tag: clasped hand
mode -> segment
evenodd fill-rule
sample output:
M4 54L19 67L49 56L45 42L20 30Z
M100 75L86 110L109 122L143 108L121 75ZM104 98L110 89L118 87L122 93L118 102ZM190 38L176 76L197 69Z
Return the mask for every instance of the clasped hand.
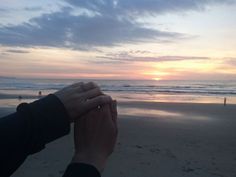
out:
M106 161L113 151L116 142L118 130L117 125L117 110L116 101L113 101L111 97L103 94L99 87L94 83L92 82L84 84L85 83L80 82L67 87L55 93L55 94L61 101L64 105L67 111L70 118L70 122L74 122L74 139L75 151L74 155L72 159L72 163L84 163L92 165L102 172L105 166Z

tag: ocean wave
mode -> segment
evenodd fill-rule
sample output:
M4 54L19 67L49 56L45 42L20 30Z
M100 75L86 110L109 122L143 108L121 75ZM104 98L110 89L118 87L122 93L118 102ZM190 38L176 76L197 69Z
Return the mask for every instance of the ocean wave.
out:
M161 82L147 81L97 81L98 85L100 85L102 90L106 92L117 92L136 93L157 94L161 93L162 94L184 94L205 95L229 95L236 96L236 81L232 82L220 81L209 83L209 81L165 81ZM17 95L20 91L24 90L29 91L33 91L36 93L40 90L44 92L58 90L64 87L72 82L67 80L42 80L44 79L36 80L14 79L0 79L0 93L10 91L12 93Z

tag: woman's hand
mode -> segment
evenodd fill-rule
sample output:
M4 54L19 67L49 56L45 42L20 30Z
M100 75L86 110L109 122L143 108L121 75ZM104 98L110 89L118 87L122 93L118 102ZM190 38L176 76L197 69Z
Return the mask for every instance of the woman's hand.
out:
M54 93L60 100L64 105L70 117L70 121L73 122L84 114L93 109L104 104L110 103L112 101L111 97L103 94L100 89L95 83L91 82L85 84L81 82L69 86L62 89Z
M85 115L75 122L74 129L75 154L73 158L72 162L79 163L84 163L92 165L96 167L101 173L104 168L106 161L109 156L113 152L117 137L118 130L117 127L117 115L116 102L114 101L110 104L103 105L99 110L98 108L91 111Z

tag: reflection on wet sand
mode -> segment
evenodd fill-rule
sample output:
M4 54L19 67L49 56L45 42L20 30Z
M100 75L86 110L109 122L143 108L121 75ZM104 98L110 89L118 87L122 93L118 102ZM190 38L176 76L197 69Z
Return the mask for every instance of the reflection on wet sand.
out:
M160 116L165 117L169 116L167 117L179 117L183 115L180 113L175 112L171 112L160 110L149 109L137 108L120 108L119 106L118 110L119 108L119 114L121 115L125 115L140 116L144 116L155 117Z
M158 118L169 118L179 120L211 120L211 117L207 116L193 114L191 115L188 114L183 112L176 112L163 110L144 108L123 107L118 107L119 116L120 115L137 116L145 118L145 117Z

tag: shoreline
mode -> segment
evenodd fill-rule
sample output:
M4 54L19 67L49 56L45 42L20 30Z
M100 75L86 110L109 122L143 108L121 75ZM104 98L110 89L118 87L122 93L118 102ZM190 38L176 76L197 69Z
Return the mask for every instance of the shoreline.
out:
M156 110L160 110L172 112L180 112L188 114L192 113L193 114L200 114L211 115L222 116L225 114L227 117L236 115L236 104L227 104L225 107L223 104L211 103L180 103L160 102L151 102L137 101L134 101L130 102L118 102L118 106L122 108L135 108L139 109ZM232 115L227 114L232 112Z
M23 99L37 99L40 97L36 95L19 94L6 94L0 93L0 99L18 99L20 95L22 98Z
M169 103L190 103L211 104L224 104L225 100L227 105L233 104L236 104L236 94L235 96L225 95L206 95L184 94L173 94L165 93L153 94L146 92L148 93L139 93L119 92L108 91L104 93L112 96L112 97L120 102L138 102L141 100L145 102ZM41 98L51 93L53 93L57 90L43 90L43 95L39 96L37 91L28 90L30 91L28 91L24 90L20 92L1 92L1 89L0 92L0 105L2 105L2 103L7 103L8 99L11 102L15 101L16 103L23 100L23 101L34 100Z
M170 112L181 113L186 113L186 114L190 113L194 114L198 114L201 112L207 115L212 114L216 114L216 116L223 116L225 113L228 117L227 112L234 112L235 110L235 114L232 114L232 116L236 115L236 104L227 104L225 107L223 104L213 103L196 103L170 102L162 102L142 101L118 101L118 109L121 109L120 114L122 115L123 114L122 109L127 109L126 113L127 112L129 108L130 109L151 110L156 110ZM0 116L2 111L6 110L11 111L11 110L15 110L17 106L18 105L23 102L30 102L35 100L33 99L22 99L22 101L16 100L17 101L15 105L14 104L10 104L6 106L4 104L4 106L0 104ZM158 115L158 112L155 113ZM148 115L148 112L144 112L147 113Z
M102 176L107 177L139 177L143 176L154 177L158 176L165 177L173 176L180 177L201 177L205 176L210 177L224 176L231 177L235 177L236 173L236 140L236 105L231 105L225 106L217 104L181 103L167 103L145 102L118 102L119 116L118 122L119 132L116 148L109 160ZM40 152L27 158L25 162L16 172L12 177L19 177L62 176L67 165L70 163L73 152L73 132L71 129L71 133L67 136L48 144L47 148ZM14 107L10 108L0 108L0 115L2 110L9 111L15 111Z

